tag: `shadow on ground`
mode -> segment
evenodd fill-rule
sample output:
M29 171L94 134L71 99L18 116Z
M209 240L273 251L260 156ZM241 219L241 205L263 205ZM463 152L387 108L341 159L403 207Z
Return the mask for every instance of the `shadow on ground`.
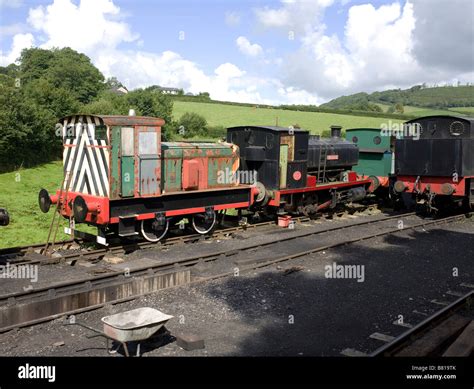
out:
M430 299L439 299L449 289L462 291L460 283L473 281L474 234L436 229L428 232L418 231L406 232L404 236L390 235L380 240L352 245L322 253L294 262L282 262L279 268L250 275L230 278L222 284L209 286L207 292L215 298L224 299L230 308L240 314L246 324L254 328L256 332L240 341L238 355L314 355L318 356L337 355L347 347L369 352L383 344L367 337L374 332L397 335L407 329L391 324L401 314L406 322L415 324L424 318L415 314L413 310L433 312L441 308L430 303ZM365 282L359 282L355 279L330 279L325 277L325 266L334 263L345 265L365 265ZM301 269L295 267L293 272L285 270L300 264ZM458 268L458 277L453 275L453 268Z

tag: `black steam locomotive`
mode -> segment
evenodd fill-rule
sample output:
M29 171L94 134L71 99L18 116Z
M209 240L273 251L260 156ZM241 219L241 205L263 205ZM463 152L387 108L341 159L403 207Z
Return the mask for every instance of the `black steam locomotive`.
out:
M357 146L341 138L341 126L331 126L331 139L321 139L317 136L310 136L308 131L296 128L265 126L241 126L227 129L227 141L240 147L240 172L252 171L256 172L258 193L255 206L269 211L302 213L309 215L326 208L333 208L339 203L362 200L365 196L371 180L359 178L352 168L358 161L358 150Z
M474 204L474 119L465 117L439 116L429 116L412 120L405 123L403 139L396 139L395 152L396 159L395 166L396 181L394 185L394 190L403 200L408 207L421 206L431 213L455 207L467 207L471 208Z

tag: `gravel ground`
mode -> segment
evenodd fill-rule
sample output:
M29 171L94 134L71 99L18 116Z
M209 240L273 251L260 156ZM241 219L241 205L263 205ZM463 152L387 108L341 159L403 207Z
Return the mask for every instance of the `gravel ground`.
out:
M167 333L157 335L141 345L144 356L262 355L299 355L338 356L346 347L364 352L371 352L384 343L368 337L375 332L395 336L405 331L404 327L392 323L402 316L405 323L415 324L442 307L430 301L454 301L456 297L446 292L466 292L470 290L466 285L474 283L474 268L472 262L474 255L474 221L468 220L425 230L406 231L319 253L258 270L212 281L168 289L125 303L78 315L76 319L100 329L100 318L109 314L144 306L153 307L174 316L167 325ZM62 319L0 335L0 355L8 356L65 355L70 356L107 355L103 338L87 338L92 332L77 326L64 326ZM210 251L242 245L241 240L263 241L287 234L301 232L306 228L327 228L327 223L320 226L301 226L294 232L279 230L251 237L249 233L239 234L242 238L195 245L183 245L155 255L164 261L174 255L188 255L207 245ZM327 278L325 265L364 265L364 280ZM198 335L205 340L205 349L186 352L176 344L175 339L180 333ZM153 251L138 252L129 257L130 261L153 260ZM316 235L313 239L315 245L323 244ZM325 238L324 243L330 243L331 239Z

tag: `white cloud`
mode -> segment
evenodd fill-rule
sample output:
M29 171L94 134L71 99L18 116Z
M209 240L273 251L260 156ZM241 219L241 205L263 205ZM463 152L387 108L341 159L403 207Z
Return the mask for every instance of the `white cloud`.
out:
M261 54L262 54L263 50L261 46L257 44L251 44L249 40L245 37L243 36L239 36L236 40L236 42L237 46L242 53L248 56L255 57Z
M420 73L420 68L411 54L412 46L412 34L415 24L412 4L408 3L402 8L398 2L376 8L370 4L353 6L349 9L343 42L335 35L325 35L324 30L317 26L307 27L304 34L300 39L301 45L298 51L290 55L284 63L285 84L299 87L313 94L330 98L343 94L375 89L393 85L409 85L417 78L413 76ZM287 13L286 20L292 20L302 12L301 8L290 10L287 5L278 11ZM319 3L320 11L327 4Z
M413 0L414 15L417 21L413 34L413 52L420 64L427 68L441 68L445 70L457 70L463 72L474 70L474 2L470 0L451 0L448 7L444 0Z
M120 9L110 0L81 0L78 6L69 0L54 0L53 4L46 6L39 6L29 10L28 23L36 30L45 35L45 40L41 47L45 48L69 46L79 51L89 53L106 48L115 48L122 42L131 42L138 39L138 35L131 32L128 24L122 21L112 20L120 15Z
M255 11L259 24L266 28L279 28L288 31L292 31L302 33L312 31L319 28L324 29L324 25L320 23L325 9L333 4L334 0L312 0L310 1L281 1L282 5L278 8L267 7L256 9Z
M435 3L427 0L408 0L402 5L397 2L376 7L370 4L355 5L349 8L343 39L335 35L325 35L324 28L313 24L308 24L300 38L300 48L286 58L282 79L286 85L297 86L313 94L323 96L327 99L356 92L408 87L423 82L428 83L457 80L464 82L474 80L474 59L472 48L474 44L474 30L472 20L468 22L469 9L474 11L474 4L469 0L455 0L452 7L439 0ZM302 7L284 5L278 10L281 24L290 25L290 21L298 20ZM463 18L461 14L466 14L466 23L459 23ZM317 15L317 9L313 8L313 13L310 19ZM281 27L274 23L273 28Z
M34 38L32 34L29 33L25 34L16 34L13 38L12 46L9 53L4 55L2 51L0 51L0 66L7 66L7 65L15 62L20 56L23 49L32 47L34 44Z
M283 99L289 104L305 104L318 105L324 102L321 99L314 95L304 90L298 89L294 87L283 87L283 86L278 89L278 95Z
M182 88L187 92L196 94L200 92L209 92L213 99L243 102L263 102L264 100L256 89L246 89L260 81L248 76L245 71L230 63L225 63L218 66L211 75L207 74L195 63L182 57L177 53L170 51L166 51L161 54L150 53L141 51L131 51L123 52L115 50L99 56L95 63L106 76L114 75L129 88L146 87L154 84L166 86Z
M241 18L240 14L236 12L230 12L230 11L225 13L225 20L226 24L232 27L235 27L239 25L240 24Z
M218 77L220 77L224 79L228 79L242 77L245 73L245 72L241 70L236 66L233 64L229 63L225 63L216 68L214 72Z

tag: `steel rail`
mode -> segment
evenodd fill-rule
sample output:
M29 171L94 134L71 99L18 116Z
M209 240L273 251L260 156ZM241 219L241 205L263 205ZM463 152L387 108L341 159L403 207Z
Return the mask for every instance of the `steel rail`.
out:
M373 357L382 356L392 356L404 349L407 345L411 344L432 328L440 323L452 315L457 311L471 304L474 297L474 291L471 291L466 294L435 313L407 331L403 333L390 342L377 349L369 355Z
M373 220L336 227L329 229L311 232L258 244L247 246L230 251L223 251L182 259L169 263L146 266L130 270L130 275L126 278L122 272L117 272L80 280L70 281L49 285L38 289L4 295L0 296L0 303L4 307L21 305L27 298L26 305L43 304L58 297L65 298L73 298L81 293L93 292L103 288L119 286L144 277L152 277L156 275L170 275L169 270L176 272L202 262L212 261L222 257L227 257L242 251L312 235L331 232L338 230L356 227L366 224L371 224L411 215L410 214L391 216L386 218ZM352 239L348 239L332 244L317 247L266 261L258 260L254 263L238 268L241 273L268 266L322 251L390 234L411 230L416 228L437 225L461 220L473 214L469 213L435 220L425 221L401 229L397 227L389 230ZM11 329L35 324L64 316L98 308L107 304L128 301L155 292L155 290L121 298L116 298L110 301L60 312L39 318L32 321L16 323L6 327L0 327L0 333ZM199 283L234 275L232 271L193 280L189 279L186 284Z
M240 252L268 246L310 236L319 235L356 227L389 221L398 218L406 216L413 216L415 213L405 213L407 214L395 215L379 219L368 220L356 223L332 227L327 229L305 232L283 238L274 239L269 241L245 246L231 250L222 250L181 259L167 263L158 263L155 265L149 265L135 268L130 270L130 274L138 274L141 272L148 272L151 270L167 270L175 268L178 266L188 266L193 265L199 262L207 262L212 261L220 257L227 257L235 255ZM113 273L103 274L71 281L66 281L45 286L27 291L16 292L0 295L0 306L4 300L12 298L18 298L22 296L29 296L61 287L72 286L89 282L95 282L99 280L114 278L118 276L123 276L123 272L111 272Z

